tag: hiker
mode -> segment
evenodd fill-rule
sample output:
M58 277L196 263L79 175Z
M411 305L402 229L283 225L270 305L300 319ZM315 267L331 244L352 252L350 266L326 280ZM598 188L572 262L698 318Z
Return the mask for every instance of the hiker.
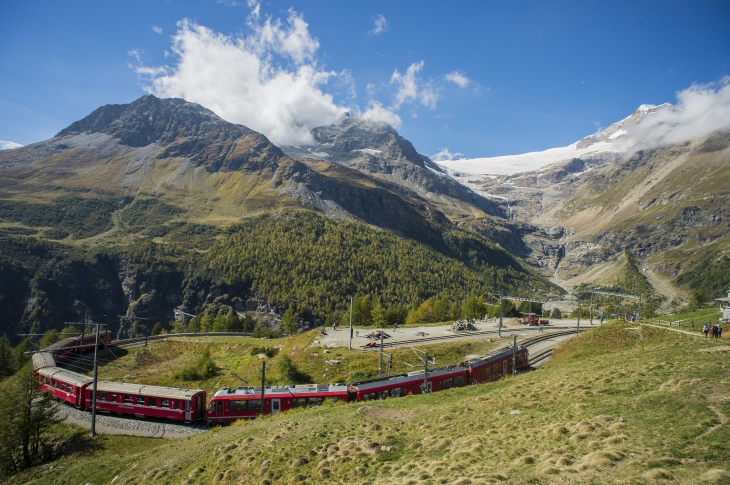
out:
M604 319L602 315L600 318L600 325L604 324L603 323L603 321Z
M717 324L713 324L712 329L712 338L717 338Z
M540 323L539 327L540 325L539 333L543 333L544 329L544 327L542 323Z
M705 336L705 338L707 338L709 329L709 323L707 323L703 326L702 330Z
M394 323L393 326L393 330L396 331L397 327L397 323Z

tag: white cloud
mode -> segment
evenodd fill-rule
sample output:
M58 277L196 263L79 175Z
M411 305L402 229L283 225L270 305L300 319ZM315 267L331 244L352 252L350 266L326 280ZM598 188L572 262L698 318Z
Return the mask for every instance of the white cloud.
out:
M642 139L638 148L650 148L685 142L697 138L709 135L717 130L730 130L730 75L718 82L706 84L695 84L688 88L677 93L677 104L646 115L630 132L636 139L638 134Z
M0 140L0 150L5 150L19 148L24 146L20 144L15 142L3 140Z
M451 153L448 148L443 148L436 154L430 156L431 160L437 161L454 160L454 159L464 155L464 154L459 152Z
M379 35L384 32L388 30L388 23L386 18L380 13L374 20L374 28L367 32L371 35Z
M471 80L464 75L458 71L453 71L445 76L446 80L450 82L455 84L461 88L466 88L470 84Z
M312 59L318 47L318 41L309 34L307 25L300 15L290 10L286 25L268 18L261 24L255 24L249 17L253 33L245 38L227 36L187 20L179 22L172 48L176 65L152 67L137 65L136 72L148 80L147 91L161 97L180 97L207 107L226 120L243 124L264 134L275 144L299 145L313 142L311 128L336 122L346 109L335 104L331 95L325 93L319 88L338 74L319 69Z
M366 120L386 123L396 128L400 126L402 122L401 118L393 111L384 107L382 104L376 101L371 101L368 106L368 109L359 116Z
M163 33L163 29L160 27L156 25L153 25L152 28L153 31L158 34L162 34Z
M420 61L409 66L405 74L401 74L396 68L391 77L390 82L398 86L394 99L393 109L398 110L404 103L416 101L419 101L422 105L434 109L439 99L438 91L431 82L423 84L418 77L418 73L423 69L424 61Z

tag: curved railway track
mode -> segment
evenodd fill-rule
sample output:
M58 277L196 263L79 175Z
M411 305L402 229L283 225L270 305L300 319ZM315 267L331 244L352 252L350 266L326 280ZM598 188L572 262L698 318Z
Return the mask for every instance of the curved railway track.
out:
M383 341L383 349L390 348L399 347L403 345L417 345L432 342L442 341L468 337L485 337L499 334L499 330L478 330L474 331L456 332L452 335L440 335L432 337L425 337L408 340ZM554 336L568 335L576 332L574 327L562 331L556 332L554 331L543 334L544 336L533 337L523 340L523 345L532 339L537 337L536 343ZM539 327L512 327L502 329L502 334L515 335L511 332L516 329L521 332L528 331L538 332ZM374 347L370 347L362 346L361 350L375 350L380 349L380 345L376 339L375 341L379 344Z

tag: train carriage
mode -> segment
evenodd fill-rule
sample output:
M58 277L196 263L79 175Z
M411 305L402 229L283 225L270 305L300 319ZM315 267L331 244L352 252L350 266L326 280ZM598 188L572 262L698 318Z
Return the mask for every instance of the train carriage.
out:
M90 333L82 336L72 337L60 340L42 350L52 354L55 358L56 362L61 362L73 354L82 353L87 350L95 348L96 342L96 333ZM110 344L112 340L112 333L109 331L99 332L99 345L106 345Z
M55 397L77 407L82 408L83 404L82 397L86 389L93 383L93 379L87 376L73 372L57 367L45 367L35 371L39 381L41 390L49 393Z
M467 385L467 369L459 365L429 371L424 383L424 371L418 371L385 378L381 378L353 383L350 387L351 396L349 400L365 401L400 397L412 394L420 394L436 392L454 387L462 387Z
M56 363L55 359L51 353L42 351L32 353L32 359L34 370L38 371L37 370L48 367L56 367Z
M348 386L341 384L310 384L306 385L297 385L290 388L292 398L290 408L296 408L317 407L326 402L335 403L348 401Z
M210 422L216 424L229 423L241 419L254 419L262 414L261 388L251 387L239 387L237 388L223 388L215 393L208 406L207 417ZM263 414L270 415L276 414L291 407L292 397L288 387L264 388L264 403Z
M295 408L315 407L320 406L326 402L348 402L348 386L341 384L308 384L289 387L268 387L264 389L264 402L263 415L272 415ZM240 387L238 388L223 388L216 392L209 404L208 411L208 420L213 423L228 423L241 419L253 419L261 415L261 388L251 387Z
M510 347L507 347L490 352L476 358L467 361L461 364L468 369L468 374L469 384L478 384L496 380L505 375L512 373L512 359L514 353L515 361L515 369L520 370L529 368L528 352L525 347L521 346L514 350Z
M158 386L101 381L97 385L96 409L100 411L131 415L139 417L149 417L188 422L193 422L205 419L205 410L206 394L204 390L181 389ZM87 386L84 405L86 409L92 409L92 386Z

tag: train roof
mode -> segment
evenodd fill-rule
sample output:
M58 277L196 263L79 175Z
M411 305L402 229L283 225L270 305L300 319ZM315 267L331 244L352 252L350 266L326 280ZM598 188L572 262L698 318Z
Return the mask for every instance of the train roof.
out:
M55 357L49 352L41 351L32 354L32 358L34 369L36 370L47 367L56 367Z
M225 387L227 388L222 388L214 394L214 397L226 397L230 399L239 398L251 398L255 397L260 399L261 393L261 387L243 387L233 388ZM274 397L283 395L287 397L291 396L290 387L266 387L264 393L264 397Z
M477 357L468 360L462 363L461 365L469 367L477 366L481 365L485 365L497 359L506 355L510 355L514 352L512 347L504 347L486 353ZM519 352L527 348L523 346L518 346L516 351Z
M65 338L54 343L43 349L46 352L54 352L65 348L71 346L76 342L76 338Z
M330 394L335 393L347 393L348 389L348 386L341 384L308 384L306 385L297 385L290 388L290 393L296 397L300 396L304 397L313 396L324 393Z
M147 385L141 384L123 383L117 382L99 381L97 384L97 391L104 392L108 392L124 394L137 395L154 396L163 398L180 399L190 398L194 395L205 391L201 389L186 389Z
M57 367L46 367L38 370L37 373L53 379L65 382L65 383L77 386L83 386L91 383L94 381L91 377L73 372Z
M424 375L424 371L416 371L410 373L358 382L352 384L351 387L360 391L365 391L384 387L388 388L395 387L408 383L423 381ZM428 372L428 379L444 377L451 375L456 375L466 371L465 367L460 365L430 370Z

